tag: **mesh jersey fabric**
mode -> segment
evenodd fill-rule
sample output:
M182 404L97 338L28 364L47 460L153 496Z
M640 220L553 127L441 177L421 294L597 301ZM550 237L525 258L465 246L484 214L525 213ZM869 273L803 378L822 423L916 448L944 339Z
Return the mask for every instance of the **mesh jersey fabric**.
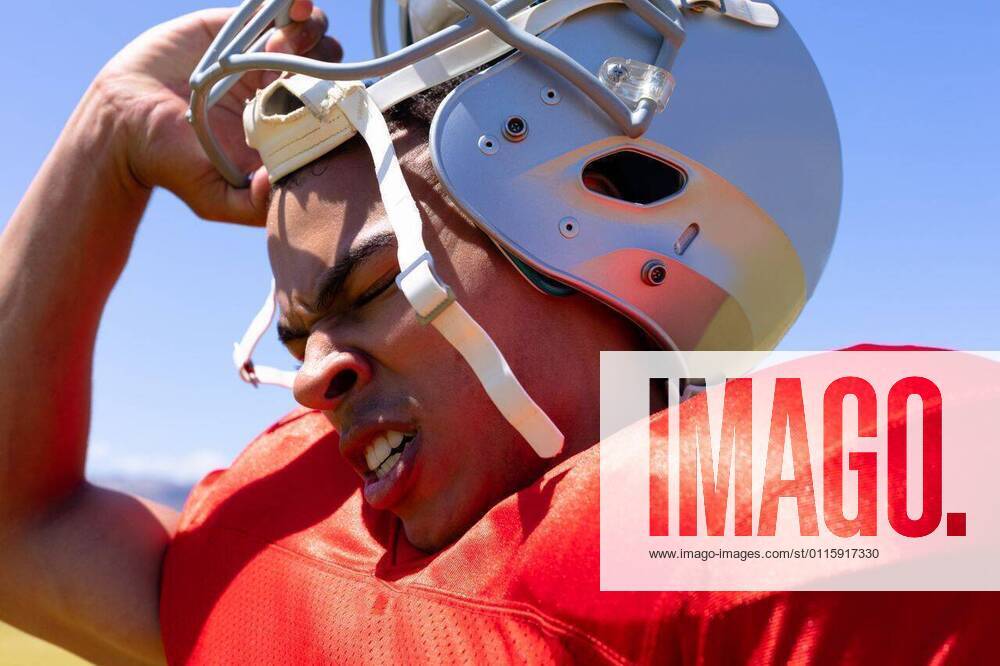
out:
M161 627L170 664L649 663L719 664L740 663L979 663L990 658L1000 623L994 618L999 595L984 593L632 593L599 591L599 460L596 446L560 464L533 485L501 501L452 546L430 555L409 546L395 517L363 504L360 479L338 453L337 436L321 413L299 409L278 421L249 446L228 470L211 473L193 490L165 559L161 587Z

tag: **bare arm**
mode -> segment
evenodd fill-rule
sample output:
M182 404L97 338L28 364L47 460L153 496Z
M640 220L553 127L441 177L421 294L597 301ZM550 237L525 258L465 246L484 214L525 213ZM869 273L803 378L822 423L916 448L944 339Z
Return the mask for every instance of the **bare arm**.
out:
M102 643L138 634L152 645L130 645L136 656L152 656L160 649L148 634L156 627L155 596L142 604L135 591L155 592L160 556L173 528L174 516L170 510L90 487L82 481L90 412L91 365L98 320L108 296L123 267L150 192L130 174L113 112L96 85L85 97L0 238L0 442L0 615L32 632L52 637L90 658L105 660L110 656ZM100 583L83 587L64 584L75 575ZM85 626L74 617L81 606L90 606Z
M158 621L160 563L177 521L174 511L148 501L88 485L84 478L94 343L104 305L123 268L152 187L169 187L203 217L254 224L261 220L267 195L266 174L258 173L250 190L232 190L213 172L184 121L187 76L229 12L212 10L175 20L143 35L114 59L91 86L0 237L0 618L100 663L155 663L164 660ZM275 47L302 52L315 46L325 29L325 17L310 13L311 3L299 0L292 14L296 21ZM241 142L240 103L260 81L251 79L237 88L216 112L227 144L236 152ZM246 147L235 157L248 172L260 166Z

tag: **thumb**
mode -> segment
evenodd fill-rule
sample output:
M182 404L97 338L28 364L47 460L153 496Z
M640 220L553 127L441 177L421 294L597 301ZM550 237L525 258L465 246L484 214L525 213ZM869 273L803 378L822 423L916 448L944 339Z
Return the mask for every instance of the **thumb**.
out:
M249 189L250 199L255 215L256 224L262 226L265 224L272 190L267 171L265 167L260 167L252 174Z
M264 226L270 197L270 186L265 168L260 168L251 175L249 185L244 187L234 187L220 177L216 177L210 186L202 189L198 198L191 203L194 212L204 220L232 223L249 226Z

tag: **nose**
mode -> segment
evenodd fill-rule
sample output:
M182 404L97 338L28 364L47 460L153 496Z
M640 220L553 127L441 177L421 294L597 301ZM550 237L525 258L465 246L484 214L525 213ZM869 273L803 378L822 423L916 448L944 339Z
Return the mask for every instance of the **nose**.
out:
M323 411L332 411L338 408L352 392L356 392L371 380L372 372L371 366L362 353L352 350L340 350L308 357L296 375L293 387L293 393L296 400L304 406Z

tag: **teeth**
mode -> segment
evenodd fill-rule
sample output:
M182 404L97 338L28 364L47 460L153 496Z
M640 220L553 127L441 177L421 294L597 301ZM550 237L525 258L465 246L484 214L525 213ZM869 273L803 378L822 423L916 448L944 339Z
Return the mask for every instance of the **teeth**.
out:
M365 451L365 461L370 471L376 471L380 479L399 459L399 453L393 454L392 450L400 446L406 436L402 433L397 431L388 431L375 438Z
M365 457L367 465L368 465L369 471L373 471L377 468L380 461L376 458L374 449L371 445L365 449Z
M380 462L384 461L391 453L391 448L385 435L381 435L375 439L372 445L375 451L375 458Z
M382 463L375 472L378 479L382 479L395 465L401 457L401 453L394 453Z

